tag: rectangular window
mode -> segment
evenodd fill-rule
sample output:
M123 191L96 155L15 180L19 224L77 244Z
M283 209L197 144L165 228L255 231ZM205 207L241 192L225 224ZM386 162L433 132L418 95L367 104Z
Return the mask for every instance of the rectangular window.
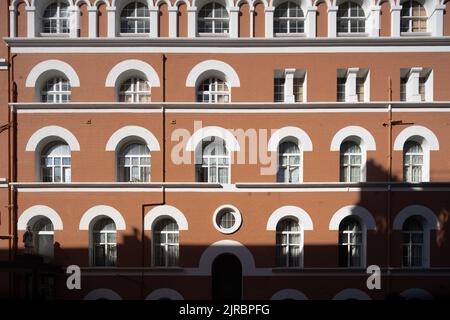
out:
M419 80L419 93L422 102L425 101L426 98L425 93L426 90L425 89L426 80L428 80L424 77L420 77Z
M304 101L304 97L303 93L304 89L304 78L294 78L294 81L293 86L294 84L293 93L295 98L295 102L302 102Z
M357 78L356 81L356 87L357 101L359 102L363 102L365 101L364 97L365 91L364 93L365 79L363 78Z
M407 79L405 78L401 78L400 83L400 101L406 101L406 87Z
M337 102L345 102L345 88L346 78L337 78Z
M284 102L284 89L285 79L283 78L274 78L274 102Z

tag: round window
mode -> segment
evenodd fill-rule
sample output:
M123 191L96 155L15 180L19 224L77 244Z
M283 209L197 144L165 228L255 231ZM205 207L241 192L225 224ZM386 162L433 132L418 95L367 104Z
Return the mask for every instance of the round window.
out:
M217 209L214 214L213 219L213 223L216 229L222 233L229 234L233 233L238 230L242 223L242 219L239 210L233 206L227 205L226 206L222 206Z

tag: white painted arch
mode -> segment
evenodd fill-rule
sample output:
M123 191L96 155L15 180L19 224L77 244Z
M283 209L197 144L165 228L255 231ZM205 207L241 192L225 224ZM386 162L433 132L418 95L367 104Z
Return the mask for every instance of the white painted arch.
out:
M100 299L115 300L122 300L122 299L119 294L118 294L114 291L110 289L104 288L100 288L90 291L84 298L84 300L96 300Z
M270 299L271 300L284 300L288 299L299 300L308 300L308 299L305 294L304 295L301 291L294 289L282 289L274 294Z
M46 217L52 222L54 230L63 230L63 224L62 220L58 214L55 210L47 206L43 205L35 205L25 210L20 216L18 220L17 225L18 230L25 230L30 222L31 221L39 217Z
M68 63L58 60L51 59L51 60L42 61L33 67L27 77L26 82L26 87L36 87L39 78L46 73L49 72L55 71L63 73L69 81L71 87L80 87L80 81L78 76L76 72Z
M105 150L108 151L116 151L123 141L130 138L137 137L143 140L147 145L150 151L159 151L160 147L159 143L156 137L147 129L143 127L137 126L126 126L121 128L114 132L107 142Z
M204 127L198 130L191 136L187 142L186 147L186 151L195 151L198 144L202 142L205 139L211 137L216 137L220 138L225 141L226 147L229 151L239 151L240 147L239 143L235 136L228 130L224 128L216 126L210 126Z
M97 205L87 210L83 215L80 221L79 228L81 230L88 230L91 222L98 217L105 216L111 218L114 222L116 226L116 230L126 230L126 224L124 219L120 212L114 208L110 206L104 205Z
M39 145L43 142L53 138L59 138L66 142L69 146L71 151L80 151L80 145L78 141L74 135L68 130L62 127L58 126L46 126L36 131L30 138L27 143L25 150L28 151L36 151Z
M225 253L229 253L234 255L240 260L242 267L242 276L252 275L256 274L255 262L253 256L247 247L239 242L232 240L220 240L208 246L203 253L200 258L199 265L199 273L210 275L213 262L217 256Z
M166 217L171 218L177 222L179 230L188 230L188 222L184 214L177 208L173 206L169 205L161 205L152 209L145 215L144 220L144 230L152 230L154 223L161 218Z
M145 299L146 300L158 300L162 299L179 300L184 300L183 296L180 293L173 289L167 288L160 288L151 292Z
M223 75L228 85L232 87L240 87L240 80L238 75L236 71L228 64L222 61L216 60L208 60L199 63L191 69L186 80L186 87L197 87L198 81L211 73L211 75L219 73Z
M426 300L433 300L433 296L427 291L423 289L419 288L409 288L411 289L407 289L400 293L400 296L407 300L413 299Z
M299 147L303 151L313 151L313 145L311 140L309 136L305 131L301 129L296 127L289 126L285 127L279 129L274 132L269 140L268 145L268 151L277 152L278 148L281 141L287 138L293 138Z
M420 205L410 205L401 210L396 216L393 222L393 230L402 230L404 222L411 216L419 216L423 218L427 223L426 228L430 230L436 230L440 229L440 224L438 219L434 212L430 209L424 206Z
M399 151L403 151L403 149L405 142L411 139L421 138L424 141L419 141L423 144L421 145L428 150L435 151L439 150L439 142L435 134L429 129L423 126L413 125L402 130L396 138L394 144L394 150Z
M359 218L364 225L367 230L376 230L376 222L371 213L367 209L360 206L354 205L350 205L341 208L334 214L330 221L329 226L329 230L339 230L339 225L346 217L351 216L355 216Z
M351 288L347 289L345 289L336 294L333 298L333 300L345 300L349 299L364 300L371 300L371 297L365 292L359 289Z
M124 78L121 80L125 80L125 77L131 76L137 73L143 74L152 87L160 87L160 82L159 77L155 70L152 66L145 62L140 60L132 59L128 59L130 60L125 60L115 65L110 71L107 76L105 83L105 87L116 87L118 78Z
M313 230L313 223L311 218L307 212L301 208L296 206L284 206L277 209L273 212L269 218L267 223L266 230L271 231L275 231L277 226L278 222L284 218L291 217L297 220L303 230Z
M334 136L331 143L330 151L340 151L341 145L345 140L355 138L353 137L359 138L360 141L358 141L363 149L367 151L371 151L376 150L376 144L375 140L370 132L366 129L362 127L358 126L347 126L347 127L340 129Z

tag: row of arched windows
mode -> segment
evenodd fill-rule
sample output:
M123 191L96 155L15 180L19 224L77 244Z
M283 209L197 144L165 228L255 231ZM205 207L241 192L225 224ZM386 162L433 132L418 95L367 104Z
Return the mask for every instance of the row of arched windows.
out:
M113 35L108 30L108 36L127 36L150 34L152 28L158 28L162 18L151 14L152 11L160 12L158 7L149 7L147 1L127 1L123 7L108 7L109 11L117 9L113 22L107 21L109 25L117 26L117 32ZM344 36L350 34L368 35L368 28L372 28L375 23L371 19L380 19L378 6L358 0L342 1L337 3L335 20L328 18L328 23L335 23L336 36ZM73 29L77 30L77 37L80 29L80 11L78 4L84 5L84 2L78 2L77 6L73 6L71 0L57 0L40 9L43 13L36 15L38 30L37 34L43 36L50 35L54 36L71 34ZM309 11L314 10L313 23L316 23L315 7L307 8L307 4L299 1L276 1L273 6L266 8L265 24L269 18L273 27L272 36L299 35L306 35L306 22ZM195 7L187 6L195 9L196 29L196 36L209 35L229 35L232 28L231 24L236 23L231 17L233 11L226 1L220 0L201 2ZM434 10L434 3L418 0L401 1L400 19L390 23L399 23L400 34L430 34L430 26L435 24L429 22ZM10 10L15 17L16 24L21 13L16 12L17 8L13 6ZM248 14L250 20L255 19L256 15L254 8ZM186 20L186 29L192 23L187 20L192 19L190 15ZM180 16L176 16L175 26L181 22ZM100 16L97 12L94 20L99 20ZM152 19L157 19L156 23L151 23ZM254 29L254 21L249 28ZM257 2L250 4L253 8ZM93 5L86 14L92 11ZM171 24L170 19L170 15L167 23ZM13 33L19 27L15 26ZM108 13L108 20L112 18ZM95 29L99 27L97 21ZM267 12L273 12L269 16ZM379 14L373 18L375 13ZM384 15L390 12L383 12ZM90 24L89 28L94 28Z
M303 268L304 244L304 233L300 222L292 218L284 218L278 222L276 229L275 250L276 266L282 268ZM355 217L349 216L340 223L338 236L339 266L349 268L361 268L365 266L366 246L366 229L362 221ZM429 250L427 239L429 235L422 217L418 216L410 216L403 224L401 240L402 266L409 268L427 267ZM90 266L109 267L117 265L117 232L115 223L110 217L102 217L91 223L90 234ZM174 267L179 266L179 253L180 239L178 223L170 218L161 218L154 226L152 236L152 265L156 267ZM48 218L43 217L28 225L33 232L33 252L49 259L53 258L54 238L54 229L52 223ZM226 227L234 223L233 214L228 216L223 216L220 223Z
M210 141L203 141L201 149L201 160L196 165L196 182L203 182L229 184L231 179L231 156L225 142L221 139L216 137ZM151 182L151 156L149 148L140 141L133 141L122 147L117 154L117 182ZM71 182L71 152L69 147L65 142L59 141L50 143L43 149L40 155L41 182ZM284 183L300 183L304 166L303 153L299 144L291 141L285 141L280 144L278 150L278 159L277 182ZM365 182L365 154L357 140L351 139L343 142L340 148L340 182ZM415 139L407 141L404 145L403 154L403 181L408 182L424 182L424 151L421 144Z

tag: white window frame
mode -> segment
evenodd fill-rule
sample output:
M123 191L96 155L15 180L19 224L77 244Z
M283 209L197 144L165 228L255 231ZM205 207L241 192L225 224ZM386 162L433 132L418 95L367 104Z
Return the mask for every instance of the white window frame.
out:
M109 217L102 216L95 219L91 222L90 235L91 241L90 239L91 244L90 249L91 247L90 254L90 266L97 268L106 268L117 267L118 256L117 233L117 226L114 221ZM95 258L96 250L96 245L102 246L105 254L104 256L106 260L107 253L109 248L115 247L116 253L116 258L115 262L113 266L100 265L96 265L96 256ZM111 219L114 224L115 228L114 230L99 230L101 231L94 230L95 225L103 219ZM104 236L105 241L102 242L102 240L98 243L96 243L95 238L95 234L99 234ZM116 241L113 243L108 242L108 234L115 234ZM104 237L100 236L101 240Z
M155 227L153 229L162 221L166 220L170 220L177 225L177 230L173 231L165 231L153 230L152 235L152 241L153 245L152 246L153 250L152 259L152 266L158 268L173 268L179 267L179 262L180 254L179 250L180 236L180 228L176 220L167 217L163 217L157 220L154 224ZM168 264L169 260L169 247L177 247L177 259L176 264L171 266ZM164 265L156 265L157 255L159 254L158 248L163 246L164 250L163 254L164 256ZM178 243L170 243L168 240L168 234L178 234ZM161 240L164 236L164 241L158 243L154 240L157 233Z
M365 152L363 148L359 142L349 139L345 139L341 144L341 149L343 144L348 143L352 143L358 146L361 152L357 153L352 153L346 152L342 153L340 149L340 182L351 183L358 183L366 181L365 174L364 170L365 164L364 160L366 160ZM352 181L351 170L352 167L359 167L360 176L358 181ZM351 165L351 158L356 156L360 157L361 161L359 165ZM344 181L341 172L342 167L347 171L347 175L348 179ZM342 157L346 157L349 159L346 166L342 161Z
M49 4L44 10L42 16L42 25L41 36L69 36L71 28L71 18L70 5L66 1L58 0ZM56 21L56 32L52 32L52 28L50 28L50 32L45 32L44 27L45 21ZM44 17L45 13L50 6L54 5L55 3L57 6L56 16L50 17ZM68 17L61 17L61 6L63 5L67 7ZM62 21L65 21L66 19L68 25L67 32L62 32L63 29L62 25L63 25Z
M361 269L366 267L366 259L367 237L367 229L364 223L354 216L347 216L341 221L339 225L338 237L339 255L340 253L340 246L347 246L347 266L341 266L341 268L352 269ZM349 262L351 261L351 256L349 252L352 245L354 245L350 241L350 233L361 233L360 256L360 266L349 266ZM361 231L357 232L345 230L341 232L341 224L350 218L360 224ZM347 235L347 239L345 243L341 244L340 238L342 232L343 233ZM340 259L340 256L337 257Z
M128 103L151 103L151 86L150 82L139 77L132 77L127 79L121 83L119 88L118 97L119 102ZM144 84L148 85L148 91L143 91L139 90L139 87ZM123 88L127 82L130 82L130 90L123 90ZM142 102L138 99L142 97L147 97L147 101ZM128 96L131 96L131 101L126 101ZM122 101L122 97L124 98Z
M143 146L148 148L146 144L134 141L135 142L129 142L122 146L118 153L117 158L118 181L123 182L151 182L151 154L150 149L148 155L124 155L124 150L130 146L135 144ZM139 171L139 181L122 181L126 177L122 177L121 170L129 171L129 176L131 180L133 177L132 171L134 167L137 167ZM142 179L143 177L141 173L141 168L148 168L149 173L148 180ZM141 164L141 159L148 159L149 165ZM138 165L132 163L134 157L138 159ZM126 163L127 158L128 160L129 158L128 165ZM123 158L123 164L121 163Z
M367 19L365 11L362 6L358 3L354 1L345 1L338 6L338 10L336 14L336 31L338 36L367 36L366 29L367 31ZM351 29L351 25L352 21L364 21L364 31L360 31L352 32ZM351 16L352 9L351 8L351 3L360 7L363 13L362 17ZM339 17L339 11L341 10L341 6L345 5L348 4L347 12L348 16L346 17ZM340 24L341 20L347 20L347 27L348 31L347 32L339 31L340 27Z
M280 248L286 247L288 248L286 256L285 266L277 265L277 268L291 268L295 269L304 267L304 231L302 227L301 223L294 218L287 216L289 217L284 217L278 221L277 226L285 220L291 220L297 223L299 227L300 231L278 231L276 227L276 240L280 234L281 235L286 235L286 243L279 243L276 241L276 247L277 253L276 251L277 264L278 262L278 253ZM291 252L290 247L299 247L299 253L300 251L299 257L298 266L289 266L289 253ZM300 240L298 244L291 244L290 239L293 234L299 235Z
M420 216L410 216L404 221L403 226L401 231L402 235L402 240L401 244L402 248L402 255L401 260L402 268L409 269L419 268L423 268L426 266L427 256L426 258L427 251L426 249L428 245L428 241L427 240L429 236L426 227L426 223L423 222ZM412 246L421 246L421 260L419 266L411 266L412 258ZM417 220L421 223L422 229L421 231L417 231L405 230L405 225L407 221L412 218ZM422 240L421 244L412 242L412 238L414 234L422 234ZM403 250L406 246L408 248L408 252L407 256L409 265L404 265L404 257ZM406 244L403 239L406 233L408 236L409 240Z
M299 4L292 1L285 1L278 5L274 10L273 27L274 28L273 33L276 37L297 36L305 36L305 22L306 18L303 10ZM290 22L292 21L303 22L303 32L290 32ZM276 32L277 30L275 29L276 21L287 21L287 32ZM287 16L285 17L276 17L275 14L277 10L281 10L279 7L286 4L288 5L287 10L286 8ZM290 17L291 12L297 8L290 6L292 5L297 6L302 13L302 17Z
M429 19L427 11L424 6L418 1L408 0L401 3L402 7L400 14L400 31L402 36L406 36L410 35L413 36L426 35L430 35L428 23L428 19ZM413 20L421 21L419 20L425 21L426 27L426 31L417 31L419 32L412 31ZM419 4L425 13L425 16L413 16L413 4L415 3ZM403 31L402 29L403 21L408 19L408 31ZM409 5L409 11L407 16L403 14L405 5Z
M216 209L213 215L212 221L214 226L216 230L223 234L232 234L234 233L241 227L242 223L242 216L240 212L235 206L227 204L228 205L223 205ZM224 228L218 224L218 222L220 215L230 213L234 218L234 225L229 228Z
M125 5L121 11L119 18L119 28L121 36L127 36L134 35L132 36L147 35L150 33L151 26L150 17L150 13L147 4L143 3L139 1L131 1ZM137 6L139 4L144 5L147 11L148 16L144 17L137 16L137 10L135 10L134 15L130 16L122 17L123 11L129 6L133 5ZM122 31L122 22L125 21L130 21L130 20L134 22L134 26L133 29L126 29L126 31ZM144 21L144 29L142 33L138 31L138 21ZM148 23L148 31L146 29Z
M196 101L199 103L207 103L211 104L216 103L214 104L222 103L224 104L231 103L231 88L227 82L218 77L210 77L201 81L197 87L196 94ZM202 91L201 92L200 87L208 80L208 90ZM228 89L228 91L217 90L218 84L226 86ZM228 101L218 102L218 97L222 97L220 96L227 97ZM199 101L199 96L201 96L202 100L205 95L209 96L209 100L207 101ZM213 91L212 88L214 85L215 89ZM214 101L211 99L214 98Z
M47 144L42 150L43 151L54 146L59 145L66 145L69 149L69 155L59 155L49 156L43 155L44 151L40 153L40 160L39 164L40 172L40 180L43 182L45 175L44 170L47 168L51 168L51 175L52 181L48 181L47 183L71 183L71 169L72 162L70 148L66 143L61 142L57 141L57 142ZM55 171L56 167L60 169L61 181L55 181ZM63 160L68 158L70 163L69 165L65 165ZM55 165L55 159L59 159L59 165ZM52 164L48 165L48 159L51 159L51 163ZM68 180L66 175L69 169Z
M424 182L426 166L426 161L429 161L429 159L426 159L424 147L422 143L417 141L413 139L408 139L405 143L404 147L405 149L405 145L409 142L412 142L417 144L421 147L422 151L423 152L405 152L403 149L403 162L402 166L403 172L403 181L409 183L419 183ZM421 168L421 181L412 181L412 170L413 166L417 166ZM412 160L413 156L422 156L422 164L417 164L413 165ZM404 163L406 163L406 160L407 156L409 159L409 164L408 166ZM408 168L408 172L406 176L405 174L405 169L406 165Z
M54 77L48 79L44 82L44 86L40 93L40 101L44 103L67 103L71 102L71 89L70 82L62 77ZM50 81L53 89L56 87L56 90L52 90L48 90L48 85ZM63 101L61 97L66 96L68 97L67 101ZM68 90L63 90L63 85L67 84ZM48 101L49 96L53 97L52 101ZM44 101L44 95L47 98Z
M230 26L231 22L230 15L228 8L217 1L212 1L207 3L199 9L197 16L197 22L196 20L198 31L199 36L229 36L230 32ZM200 30L200 24L201 20L205 22L210 21L212 22L212 32L205 32L204 30ZM212 3L212 17L200 17L200 13L204 8ZM227 17L215 17L215 13L216 5L218 5L224 8L227 14ZM223 30L223 32L216 32L217 27L216 24L220 21L228 21L228 28Z
M280 142L280 143L278 147L278 169L283 168L285 173L284 178L282 183L298 183L303 182L303 153L301 148L299 144L295 142L288 140L287 140ZM297 153L280 153L280 148L282 144L287 142L295 144L299 150L299 152ZM299 177L298 181L287 181L285 180L290 180L290 174L291 168L298 168L298 177ZM289 159L294 157L299 157L299 164L297 165L290 165ZM280 158L282 157L286 157L286 161L287 161L285 166L283 166L282 161L280 164ZM288 177L286 177L286 173L288 173ZM278 171L277 173L277 178L278 176Z
M38 255L41 255L39 251L39 237L42 236L52 236L52 245L54 245L54 227L52 222L49 218L45 217L40 217L35 221L31 227L31 229L33 233L33 243L34 249L33 247L33 252ZM43 220L47 220L50 222L52 230L45 231L43 230L34 230L36 229L36 225L40 223ZM52 246L51 250L53 255L49 256L43 256L50 259L54 257L54 249Z

